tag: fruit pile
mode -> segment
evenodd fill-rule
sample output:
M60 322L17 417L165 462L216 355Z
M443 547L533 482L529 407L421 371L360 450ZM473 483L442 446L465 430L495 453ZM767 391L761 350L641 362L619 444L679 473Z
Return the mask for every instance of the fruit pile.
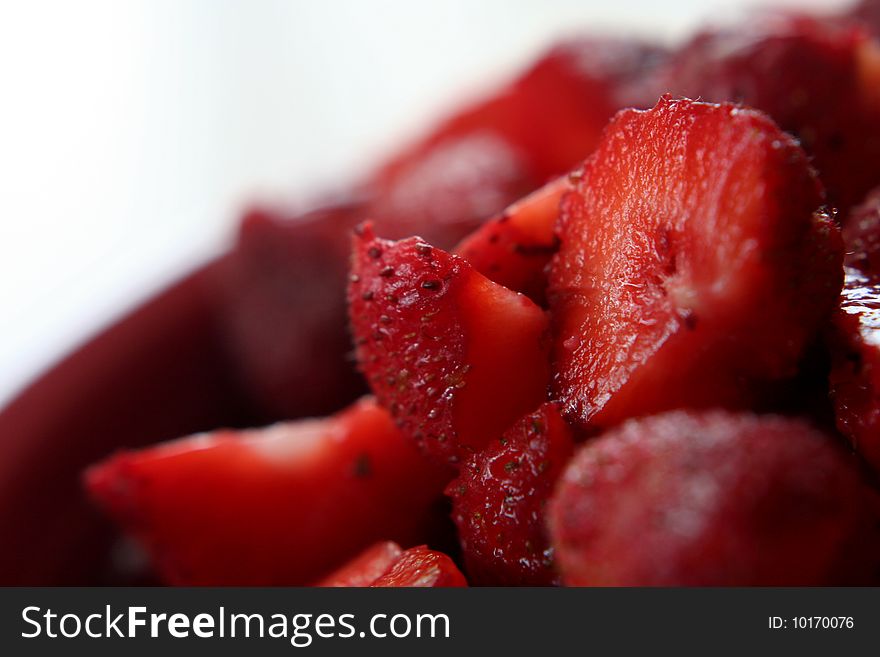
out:
M846 15L765 14L734 27L701 33L676 50L622 40L583 39L556 47L508 87L452 118L378 170L368 181L315 211L287 218L266 207L250 212L217 284L224 302L221 322L230 356L268 418L286 418L263 429L214 432L108 457L84 475L89 494L143 550L160 582L184 585L449 586L484 585L827 585L880 583L880 118L880 3L868 2Z

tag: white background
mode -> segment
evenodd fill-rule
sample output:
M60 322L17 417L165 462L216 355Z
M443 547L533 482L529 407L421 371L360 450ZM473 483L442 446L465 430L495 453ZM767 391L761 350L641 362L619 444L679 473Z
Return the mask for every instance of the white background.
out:
M0 1L0 404L43 368L136 302L223 247L229 241L241 205L254 198L300 198L351 179L394 146L467 97L521 66L556 37L581 30L635 33L671 41L709 19L721 21L749 2L544 0L288 0Z

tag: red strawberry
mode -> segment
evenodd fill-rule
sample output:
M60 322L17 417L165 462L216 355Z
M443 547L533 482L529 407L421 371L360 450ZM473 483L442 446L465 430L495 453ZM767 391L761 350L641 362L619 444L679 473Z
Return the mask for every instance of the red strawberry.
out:
M556 583L557 577L552 566L552 553L545 532L545 506L555 482L573 452L573 440L571 431L553 404L545 404L538 411L526 416L506 432L503 437L491 443L464 463L458 478L448 485L447 494L453 499L453 517L458 528L467 572L472 583L484 585L527 586L542 586Z
M400 558L403 552L399 545L391 541L384 541L370 547L336 571L319 582L316 586L323 587L364 587L369 586L377 579L386 573Z
M867 275L854 268L848 268L841 300L841 308L835 316L829 335L829 345L832 356L832 367L829 379L831 398L834 404L838 429L849 439L853 446L871 465L875 470L880 471L880 276Z
M656 76L659 91L712 101L739 102L767 113L780 127L796 136L813 161L823 182L827 185L830 202L845 213L880 181L875 165L880 156L880 132L876 129L880 121L880 47L859 27L842 20L828 20L793 14L778 13L774 15L763 15L729 30L702 32L670 59L665 75Z
M834 405L838 430L849 439L853 446L876 470L880 472L880 190L876 190L850 215L843 232L847 255L847 267L840 309L835 315L833 324L828 334L832 365L829 379L831 398Z
M803 351L835 304L841 283L842 250L838 229L826 215L816 211L822 200L821 188L799 146L760 113L731 106L664 99L651 111L624 110L612 121L599 148L586 163L576 188L563 199L559 229L562 244L551 262L548 295L554 322L555 389L571 418L594 427L607 427L629 417L680 407L742 406L756 403L764 386L793 375Z
M544 304L547 283L545 269L558 245L555 229L561 197L572 185L566 176L552 182L511 206L499 215L485 223L456 247L455 252L467 260L477 271L499 284L528 296L539 304Z
M390 569L372 583L371 587L412 587L425 588L448 587L467 587L467 582L452 560L445 554L421 546L406 550Z
M328 206L303 215L290 217L275 211L255 208L245 216L235 248L220 272L220 327L232 361L238 371L246 391L270 419L320 415L331 413L363 393L364 387L349 356L350 337L346 329L344 289L346 278L350 231L362 217L363 207L355 202Z
M646 586L818 585L861 581L878 566L875 520L855 462L836 447L832 440L801 421L770 416L738 415L719 412L689 413L678 411L659 416L631 421L583 446L562 476L549 508L551 536L564 582L569 585Z
M870 193L861 205L855 208L850 214L845 223L842 234L846 250L845 264L850 267L856 267L865 274L880 275L880 187Z
M495 213L544 183L549 176L563 173L589 154L608 118L623 102L624 87L653 66L659 50L632 41L584 39L556 46L516 80L482 103L470 106L436 127L429 135L388 162L354 193L355 199L302 213L257 208L244 218L237 244L220 278L221 301L220 308L221 330L245 389L270 420L331 413L362 393L362 384L349 359L350 343L345 327L345 284L351 229L364 218L372 218L383 236L400 239L417 233L441 248L450 248Z
M428 539L434 517L432 512L448 476L446 470L429 463L399 434L387 413L367 397L333 418L281 424L261 430L200 435L136 452L122 453L88 470L86 481L93 498L145 547L161 577L168 583L187 585L300 585L312 582L375 541L389 537L408 544Z
M315 586L324 587L467 587L466 581L452 560L443 553L427 549L424 545L403 551L395 542L387 541L372 546L357 557Z
M405 434L418 442L427 453L454 462L480 448L545 399L549 373L545 335L547 322L544 312L524 296L497 285L474 270L465 260L433 247L417 238L394 242L375 238L369 225L355 237L349 300L349 310L360 366L381 403L390 410Z

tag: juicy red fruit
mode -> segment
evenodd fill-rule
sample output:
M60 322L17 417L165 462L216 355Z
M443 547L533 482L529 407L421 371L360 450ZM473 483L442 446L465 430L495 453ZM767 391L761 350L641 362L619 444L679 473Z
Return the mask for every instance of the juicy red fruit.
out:
M555 232L561 198L571 185L567 176L552 182L509 207L498 216L491 219L466 238L456 247L455 252L463 257L477 270L491 280L512 290L523 293L540 305L544 305L547 281L545 269L559 245Z
M855 462L836 447L832 439L799 420L719 412L689 413L678 411L626 423L582 447L563 474L550 506L550 527L558 565L566 585L643 586L825 585L865 581L878 566L876 522Z
M146 550L163 581L179 585L302 585L311 583L377 540L390 539L411 544L431 540L438 526L437 503L449 476L446 470L430 463L398 432L387 412L368 397L332 418L294 422L257 430L201 435L113 457L89 470L85 479L91 494Z
M467 587L467 582L452 560L445 554L420 546L404 550L397 544L391 541L385 541L372 546L354 559L316 585L320 587Z
M397 561L380 577L371 584L372 587L414 587L423 588L446 587L466 587L467 583L464 577L449 557L443 553L427 549L424 545L405 551Z
M453 518L457 525L467 574L473 584L501 586L544 586L557 583L551 548L545 532L545 507L556 481L574 450L572 433L554 404L548 403L519 421L499 439L492 442L463 464L459 476L447 486L447 494L453 499Z
M375 238L367 225L355 238L349 298L350 319L356 341L358 362L375 394L396 420L404 433L419 443L428 454L455 462L500 435L510 424L545 400L548 375L545 313L529 299L496 284L479 274L464 260L433 247L415 237L397 243Z
M880 154L880 139L876 127L880 121L880 95L877 91L880 72L880 48L860 27L842 20L827 20L796 14L777 13L760 17L725 30L702 32L670 58L665 74L656 76L662 91L717 102L728 101L741 103L765 112L784 130L794 135L812 158L833 205L846 214L878 181L875 164Z
M621 111L609 126L598 149L585 164L574 190L563 199L559 228L561 248L551 261L548 296L554 321L554 386L570 417L590 427L608 427L628 417L680 407L743 406L755 404L764 387L793 375L803 351L835 304L841 283L842 246L837 228L827 215L817 211L824 197L803 151L764 115L737 107L663 98L652 111Z
M876 190L850 215L843 232L847 252L845 280L840 305L828 334L828 344L833 360L829 379L830 395L834 405L838 429L875 470L880 471L880 191Z

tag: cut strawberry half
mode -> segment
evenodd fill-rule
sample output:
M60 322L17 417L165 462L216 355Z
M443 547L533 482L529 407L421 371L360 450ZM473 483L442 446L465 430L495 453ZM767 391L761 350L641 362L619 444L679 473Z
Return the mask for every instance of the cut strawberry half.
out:
M432 539L439 522L434 510L449 475L445 469L427 461L396 429L389 415L371 399L364 399L332 418L275 425L266 429L239 432L225 431L193 437L135 452L121 453L90 469L85 477L90 494L146 549L164 582L181 585L301 585L312 582L377 540L388 538L410 544Z
M842 248L839 232L830 217L816 210L822 202L822 191L801 148L762 114L732 106L663 98L652 111L621 111L609 126L597 151L585 164L576 188L563 199L559 230L562 245L551 261L548 294L554 325L554 387L570 418L590 427L608 427L624 419L679 407L746 406L757 403L766 386L793 375L802 353L836 303L842 281Z
M547 281L545 271L551 257L559 247L555 231L561 197L572 185L566 176L552 182L511 206L498 216L488 221L459 244L454 252L464 258L478 271L493 281L510 289L525 294L541 306L545 303Z
M549 508L550 528L558 566L567 585L642 586L825 585L868 581L878 566L876 518L856 464L831 439L801 421L770 416L738 415L719 412L689 413L679 411L629 422L583 446L563 474Z
M381 403L388 408L405 434L418 442L427 453L454 462L487 444L525 413L541 404L546 399L549 371L546 334L547 320L543 311L526 297L496 284L475 271L465 260L433 247L416 237L394 243L374 237L370 226L363 227L355 237L351 281L349 287L349 309L360 367Z
M467 582L452 560L445 554L421 546L406 550L396 562L390 567L388 571L374 581L371 587L394 587L425 588L448 587L467 587Z
M526 416L507 431L502 438L495 440L463 464L459 476L447 486L447 494L453 499L453 518L457 524L467 574L473 584L498 586L545 586L557 583L551 548L545 532L545 507L554 485L573 452L573 435L554 404L545 404L537 411Z
M340 569L320 582L315 586L324 587L467 587L467 582L452 560L445 554L420 546L404 550L395 542L387 541L372 546Z

